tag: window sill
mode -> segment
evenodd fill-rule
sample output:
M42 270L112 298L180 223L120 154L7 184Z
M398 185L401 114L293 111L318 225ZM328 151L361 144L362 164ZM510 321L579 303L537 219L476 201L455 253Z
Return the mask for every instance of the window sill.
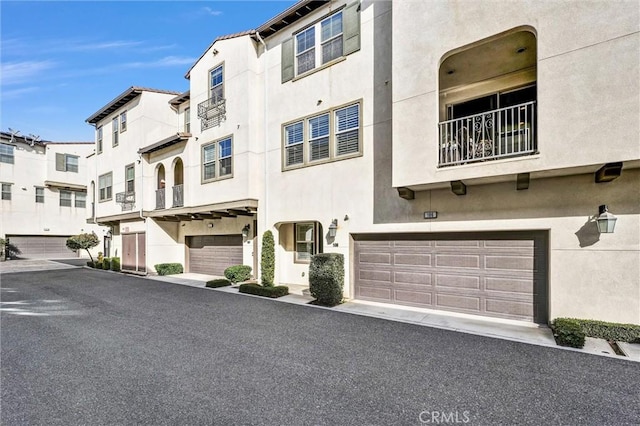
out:
M291 80L293 82L297 81L308 76L325 69L345 60L346 60L346 56L342 56L326 63L318 67L298 75Z
M362 152L357 153L351 154L340 156L340 157L317 160L305 163L288 166L282 166L282 172L283 172L311 167L319 165L337 162L360 157L364 156Z
M229 175L227 175L222 177L204 180L201 181L201 184L205 184L215 182L217 182L233 178L233 174Z

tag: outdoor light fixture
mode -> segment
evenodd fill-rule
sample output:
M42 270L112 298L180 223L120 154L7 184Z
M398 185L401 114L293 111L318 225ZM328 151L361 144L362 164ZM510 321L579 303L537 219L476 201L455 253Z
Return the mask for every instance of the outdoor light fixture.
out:
M467 189L465 184L462 181L458 180L459 181L451 181L451 191L455 194L459 196L461 195L465 195L467 193Z
M244 239L248 238L250 227L249 223L248 225L247 223L242 229L242 235Z
M337 219L333 219L333 220L329 226L328 230L328 234L330 238L335 238L337 230L337 224L338 220Z
M600 233L613 233L617 219L614 215L608 212L608 205L599 205L599 215L596 219L598 228Z

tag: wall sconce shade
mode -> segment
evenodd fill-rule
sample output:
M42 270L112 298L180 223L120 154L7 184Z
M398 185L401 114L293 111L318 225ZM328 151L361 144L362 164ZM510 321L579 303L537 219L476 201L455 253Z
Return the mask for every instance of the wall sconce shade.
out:
M600 183L609 182L617 178L621 175L621 172L623 164L622 162L616 162L614 163L608 163L604 165L598 170L595 173L595 182Z
M615 226L617 219L614 215L608 212L608 205L599 205L599 215L596 220L598 228L600 233L614 233Z
M518 173L517 176L516 186L516 190L525 190L529 188L530 177L530 173Z
M462 195L466 195L467 189L466 191L466 186L462 181L458 180L456 181L451 181L451 189L453 193L459 196Z
M409 200L413 200L415 197L414 191L408 188L404 187L399 187L397 188L399 197Z
M242 229L242 235L244 239L248 238L249 233L250 229L250 225L248 224L246 224Z
M328 234L330 238L335 238L337 231L337 219L333 219L333 220L329 226L328 229Z

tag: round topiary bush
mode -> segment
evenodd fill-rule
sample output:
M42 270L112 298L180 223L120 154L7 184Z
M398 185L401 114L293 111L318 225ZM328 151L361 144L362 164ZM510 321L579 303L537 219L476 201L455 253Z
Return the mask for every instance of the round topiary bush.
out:
M315 298L318 304L329 306L334 306L340 303L343 298L344 276L344 255L336 253L324 253L312 256L309 268L309 286L311 295Z
M225 269L224 274L227 279L233 284L249 280L251 277L252 267L245 265L234 265Z

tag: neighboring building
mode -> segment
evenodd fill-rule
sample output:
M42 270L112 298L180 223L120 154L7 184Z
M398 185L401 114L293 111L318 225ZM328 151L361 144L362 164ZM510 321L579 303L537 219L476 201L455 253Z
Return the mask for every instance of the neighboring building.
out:
M66 248L66 241L69 236L87 232L94 232L102 238L103 232L100 227L86 223L87 195L86 183L87 177L87 157L93 150L94 146L92 142L73 143L59 143L39 140L39 138L18 136L12 133L0 132L0 180L2 187L0 237L7 238L22 251L22 258L64 258L86 256L86 253L75 253Z
M563 315L640 324L640 192L639 17L634 2L620 2L617 7L571 4L440 2L301 1L255 30L217 38L187 73L191 90L152 98L124 93L86 121L105 128L126 108L131 130L133 110L143 107L155 126L120 145L118 157L97 156L97 177L122 168L122 180L112 179L113 193L122 192L120 207L108 195L97 207L96 221L113 226L114 244L131 259L129 270L153 272L154 263L181 262L187 271L219 275L230 265L244 263L258 271L261 234L269 228L276 236L276 279L279 283L308 285L309 257L319 252L337 252L345 255L345 296L356 299L538 323ZM599 234L595 220L600 205L605 203L618 218L614 234ZM132 186L137 196L127 198L126 167L140 160Z

